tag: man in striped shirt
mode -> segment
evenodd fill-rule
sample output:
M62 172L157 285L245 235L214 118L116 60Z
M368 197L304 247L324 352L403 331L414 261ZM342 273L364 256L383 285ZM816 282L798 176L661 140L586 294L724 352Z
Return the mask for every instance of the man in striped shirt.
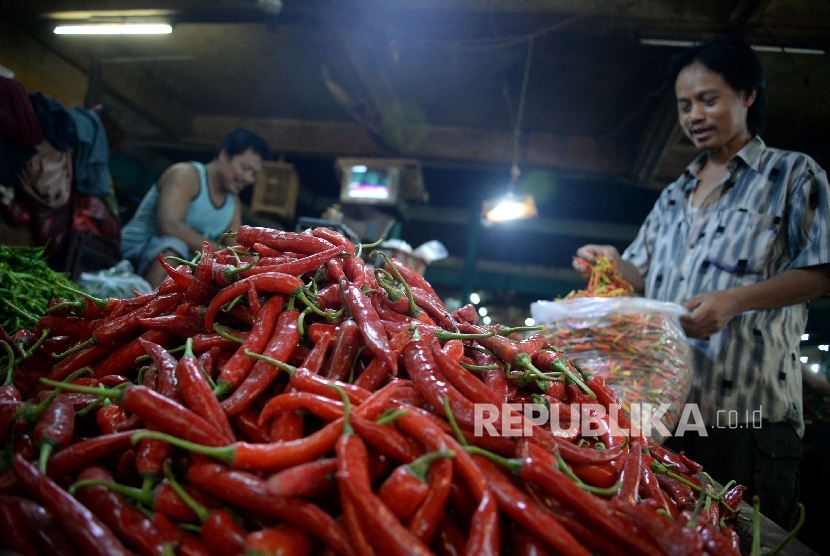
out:
M687 403L696 403L706 426L705 434L689 433L668 439L666 445L695 459L722 484L732 479L748 487L744 497L760 496L762 513L786 529L794 526L799 498L798 471L803 430L801 369L799 343L806 325L808 300L830 293L830 189L825 171L808 155L767 147L760 137L763 125L765 75L760 61L752 49L739 39L727 38L691 48L675 57L669 73L675 88L680 126L702 153L662 193L632 244L621 255L613 246L585 245L576 254L590 262L602 254L617 262L622 275L645 297L682 304L690 313L680 319L691 345L694 380ZM575 260L576 270L586 270Z

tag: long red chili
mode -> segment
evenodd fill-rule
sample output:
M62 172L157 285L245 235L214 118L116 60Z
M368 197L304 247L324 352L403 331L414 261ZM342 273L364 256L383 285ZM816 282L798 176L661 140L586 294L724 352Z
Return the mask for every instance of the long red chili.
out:
M325 458L311 462L294 466L271 475L266 482L268 491L273 495L287 497L298 497L302 498L315 497L328 493L336 487L334 476L337 465L336 458Z
M230 442L235 441L236 436L221 405L208 382L202 369L192 351L192 341L189 337L185 344L185 352L178 362L176 376L185 405L206 420Z
M344 402L346 406L344 429L336 444L337 472L336 477L341 496L349 499L367 531L372 533L368 540L377 552L393 556L414 555L419 554L426 555L431 554L429 548L400 523L394 514L373 492L368 466L369 457L365 445L359 436L355 434L348 421L349 416L348 399L343 393Z
M338 553L351 556L353 552L348 542L346 533L339 524L318 506L300 499L290 499L269 495L264 479L249 473L229 470L218 464L201 463L192 465L188 468L187 477L190 483L211 494L230 503L267 516L276 517L321 540Z
M256 361L247 376L228 398L222 400L221 405L227 415L232 416L241 412L246 408L261 394L270 386L282 370L264 361ZM281 313L277 319L272 336L261 352L265 356L281 361L286 361L294 351L299 342L298 321L299 313L295 308Z
M360 331L356 322L350 318L341 322L338 327L334 342L334 347L323 374L327 377L337 380L345 380L348 375L352 361L356 355L359 348Z
M287 295L292 295L301 290L303 283L297 278L291 275L274 272L267 272L242 279L220 290L210 302L205 312L204 319L204 328L209 331L213 329L214 321L221 307L240 295L246 294L249 287L252 283L258 293L266 292Z
M129 546L148 556L156 555L161 556L165 553L166 540L158 530L151 520L117 493L99 486L89 486L71 490L77 499L88 508L109 527ZM97 465L86 468L78 474L77 481L113 481L112 474L103 467Z
M293 232L243 225L238 228L236 235L236 240L239 244L251 247L258 243L262 244L279 251L292 251L307 254L313 254L331 248L332 244L324 239L319 238L309 233L303 232Z
M72 439L75 421L75 410L71 399L62 395L57 395L47 407L36 423L33 432L33 442L38 446L40 453L38 466L41 473L45 473L48 459L54 451L62 449L68 446Z
M227 441L222 434L203 418L175 401L171 400L144 386L132 385L122 389L115 389L104 391L99 389L70 385L62 385L65 389L94 394L103 395L114 399L119 402L126 411L139 415L147 422L168 434L204 445L213 446L226 446ZM44 380L45 383L55 386L60 384Z
M221 369L217 383L217 393L220 397L224 393L235 390L246 378L255 364L255 360L246 355L246 350L256 353L261 353L265 349L274 330L283 307L284 300L283 296L275 295L268 300L258 314L253 327L244 342Z
M341 280L340 285L345 298L355 321L358 325L364 341L369 351L386 363L395 375L397 371L397 358L392 356L384 327L376 311L369 300L359 288L345 280Z
M31 494L37 499L40 504L54 515L57 521L67 534L85 554L93 554L104 556L129 555L128 551L108 527L88 509L45 475L39 472L35 467L18 455L14 455L12 465L16 476Z

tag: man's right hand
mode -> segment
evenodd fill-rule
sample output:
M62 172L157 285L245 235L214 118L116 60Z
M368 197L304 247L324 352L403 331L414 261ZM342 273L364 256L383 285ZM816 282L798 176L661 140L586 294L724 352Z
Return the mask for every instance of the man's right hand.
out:
M578 249L572 263L573 268L584 277L589 276L591 271L591 265L593 265L598 257L603 256L607 258L616 264L620 263L620 254L616 247L609 245L586 244Z

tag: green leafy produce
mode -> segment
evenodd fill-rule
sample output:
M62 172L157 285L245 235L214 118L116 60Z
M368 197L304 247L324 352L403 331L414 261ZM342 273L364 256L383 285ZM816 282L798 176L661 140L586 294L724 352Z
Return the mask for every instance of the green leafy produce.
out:
M38 320L43 315L54 290L60 289L60 285L74 286L65 274L51 270L46 261L44 247L17 247L0 245L0 325L10 335L21 329L33 327L34 323L21 312L22 311Z

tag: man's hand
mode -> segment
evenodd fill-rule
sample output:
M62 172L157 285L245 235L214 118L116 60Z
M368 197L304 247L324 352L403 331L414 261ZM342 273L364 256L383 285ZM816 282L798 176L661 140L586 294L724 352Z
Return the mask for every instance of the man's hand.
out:
M620 254L616 247L609 245L601 245L589 244L583 246L578 249L572 263L573 268L584 277L588 277L591 272L591 267L587 263L593 264L599 256L604 256L619 266Z
M705 339L725 328L738 312L728 289L719 291L706 292L695 295L683 303L684 307L690 311L689 315L680 316L680 322L689 338Z

